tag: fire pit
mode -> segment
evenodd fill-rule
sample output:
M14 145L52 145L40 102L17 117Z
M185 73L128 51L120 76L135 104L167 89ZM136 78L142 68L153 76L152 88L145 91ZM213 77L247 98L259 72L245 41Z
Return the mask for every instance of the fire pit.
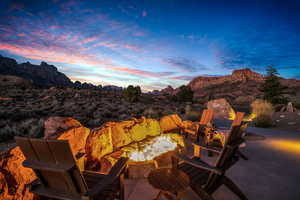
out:
M137 149L131 150L133 151L128 152L128 156L130 160L128 164L128 178L143 178L147 177L150 171L155 168L159 166L167 166L171 164L171 154L175 151L177 151L184 146L179 145L175 138L182 136L175 134L170 135L162 135L155 137L148 141L144 141L137 144Z
M170 136L166 135L161 135L163 136L158 136L156 137L148 143L143 143L140 148L129 153L129 156L130 160L137 161L147 161L152 160L156 157L162 154L173 150L177 148L177 144Z

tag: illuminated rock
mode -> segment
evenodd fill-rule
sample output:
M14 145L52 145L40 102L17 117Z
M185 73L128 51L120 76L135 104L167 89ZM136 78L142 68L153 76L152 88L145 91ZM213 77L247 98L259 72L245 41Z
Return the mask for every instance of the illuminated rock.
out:
M181 128L184 126L183 122L180 117L176 114L172 114L174 115L170 115L162 117L159 122L160 123L160 127L162 131L162 132L166 133L165 132L173 131Z
M45 119L44 126L45 129L44 134L44 138L47 139L55 138L60 134L65 131L74 128L83 126L81 124L81 123L74 119L69 117L51 117L46 120Z
M1 155L0 156L0 199L7 200L34 200L34 195L29 192L29 188L25 185L32 182L36 177L34 173L31 169L23 167L22 164L25 158L19 147L16 147Z
M220 99L218 99L212 100L207 103L207 107L208 109L212 109L214 114L214 118L232 119L234 119L235 112L234 111L230 104L228 103L226 99L222 98Z

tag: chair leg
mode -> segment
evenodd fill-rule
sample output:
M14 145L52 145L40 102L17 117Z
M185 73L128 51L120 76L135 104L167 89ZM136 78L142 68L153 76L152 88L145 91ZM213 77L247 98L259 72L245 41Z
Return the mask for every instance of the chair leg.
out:
M225 185L234 193L242 200L248 200L248 199L239 188L232 180L225 176L224 175L223 180L224 185Z
M125 195L124 180L124 174L121 174L119 178L119 182L120 186L119 184L120 192L120 200L124 200L125 199Z
M243 154L243 153L238 150L237 152L241 158L245 160L249 160L249 158Z

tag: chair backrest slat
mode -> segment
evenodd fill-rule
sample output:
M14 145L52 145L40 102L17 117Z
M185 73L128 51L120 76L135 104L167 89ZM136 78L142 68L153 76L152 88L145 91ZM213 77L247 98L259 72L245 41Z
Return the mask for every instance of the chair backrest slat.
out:
M206 125L212 120L213 116L213 110L209 109L205 109L202 114L201 117L200 121L200 125Z
M57 164L58 163L59 163L63 165L69 165L76 164L76 162L72 152L68 141L64 140L48 140L48 142L47 142Z
M56 162L54 156L51 151L49 147L47 142L45 140L39 139L31 139L29 140L31 144L37 155L39 161L45 163L52 164L56 164Z
M227 164L225 163L230 161L232 156L234 156L235 153L237 149L233 149L228 146L229 145L240 139L241 139L241 134L242 122L244 115L244 113L238 112L236 115L236 117L232 123L232 124L229 135L228 136L226 140L223 148L216 162L216 167L222 168L222 167Z
M37 161L39 160L36 154L36 153L32 147L32 146L28 138L22 137L15 137L17 145L20 147L27 160L33 161Z
M78 168L74 157L68 141L51 140L37 139L32 139L26 138L16 137L17 144L19 145L25 156L27 161L36 161L31 163L32 166L36 165L33 163L38 162L39 168L34 170L36 174L41 181L44 187L67 193L70 193L78 195L86 192L88 188L83 177ZM65 166L71 167L70 169L62 172L55 170L43 169L39 166L43 166L47 167L48 166L67 167Z

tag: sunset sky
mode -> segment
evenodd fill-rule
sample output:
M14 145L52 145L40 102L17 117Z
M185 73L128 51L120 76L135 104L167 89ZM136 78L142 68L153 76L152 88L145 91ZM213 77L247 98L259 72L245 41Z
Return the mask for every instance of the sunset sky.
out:
M176 87L186 83L194 77L202 75L219 75L230 74L233 70L247 67L261 73L265 72L265 67L273 63L282 76L289 78L300 78L300 1L240 1L234 1L146 0L127 1L119 0L100 0L96 1L60 0L12 1L0 0L0 55L14 58L19 62L29 61L35 64L45 61L58 67L59 71L63 72L72 79L96 84L126 86L130 84L139 85L145 90L161 89L169 85Z

